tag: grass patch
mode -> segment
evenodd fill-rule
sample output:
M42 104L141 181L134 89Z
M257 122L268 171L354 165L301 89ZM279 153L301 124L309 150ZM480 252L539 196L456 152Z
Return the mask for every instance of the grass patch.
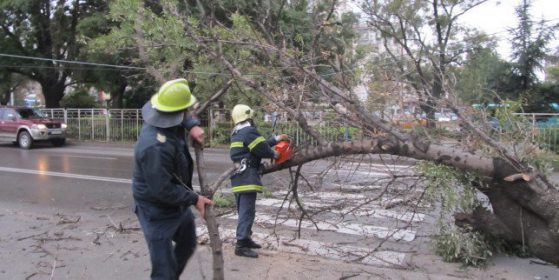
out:
M214 205L215 207L226 208L234 208L236 203L235 200L234 195L226 195L219 193L217 194L215 194L213 198Z

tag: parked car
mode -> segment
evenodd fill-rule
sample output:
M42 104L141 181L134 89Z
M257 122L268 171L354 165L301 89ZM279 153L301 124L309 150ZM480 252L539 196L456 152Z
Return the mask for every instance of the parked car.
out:
M0 107L0 141L10 141L25 149L30 149L35 141L49 141L55 146L63 146L66 141L66 131L67 125L59 121L48 119L42 112L37 109L25 107Z

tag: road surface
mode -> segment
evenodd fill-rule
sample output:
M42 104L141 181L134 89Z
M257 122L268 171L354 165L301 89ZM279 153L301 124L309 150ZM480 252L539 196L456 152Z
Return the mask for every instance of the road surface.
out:
M0 202L3 207L0 217L0 227L5 231L0 238L0 257L9 261L0 265L0 278L13 279L47 279L48 272L68 275L63 279L102 279L118 273L121 279L133 279L149 270L147 251L132 210L131 179L133 164L133 146L127 145L70 142L66 147L55 148L48 145L38 145L35 149L23 150L9 144L0 144ZM303 169L304 178L299 184L299 201L309 213L303 220L294 200L285 200L291 175L286 171L265 175L264 183L271 191L259 197L253 237L267 248L261 253L271 260L280 256L273 253L295 253L303 263L308 263L310 257L333 266L332 274L325 268L304 266L291 271L275 272L293 276L287 278L314 278L335 279L349 275L341 272L347 263L364 266L355 268L363 279L376 275L367 268L398 269L397 278L406 278L407 273L418 269L429 278L438 274L440 279L471 277L465 272L450 271L456 266L443 263L430 253L428 237L432 232L434 219L427 205L415 203L423 188L416 183L411 162L391 162L387 165L379 163L379 158L365 158L338 161L320 161L310 164ZM207 173L210 182L230 166L227 149L205 149ZM238 266L245 266L248 261L234 257L226 246L226 266L231 279L243 279L243 274L261 278L271 272L258 268L239 270ZM227 247L232 244L237 217L235 211L225 209L220 221L222 237ZM207 247L197 257L199 264L189 264L187 271L199 271L195 279L205 278L201 264L208 261ZM559 270L537 267L536 271L522 268L522 276L557 275ZM138 260L143 271L131 271L130 259ZM202 242L206 239L203 223L199 222L198 232ZM490 272L477 272L471 275L499 276L504 274ZM393 180L393 174L401 177L390 188L386 188L387 183ZM223 186L222 193L229 196L228 186ZM105 268L92 271L92 266Z

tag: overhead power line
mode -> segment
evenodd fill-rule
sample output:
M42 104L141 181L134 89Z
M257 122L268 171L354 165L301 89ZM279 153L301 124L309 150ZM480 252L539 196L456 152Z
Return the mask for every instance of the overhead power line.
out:
M20 64L16 65L10 64L0 64L0 68L20 68L41 69L55 69L59 68L55 66L33 65L24 65ZM101 69L93 67L92 67L69 66L64 69L77 70L87 70L96 69L96 71L122 71L119 69L113 69L101 68Z
M0 53L0 57L8 57L12 58L33 60L44 61L49 61L68 64L83 65L102 67L106 67L122 69L147 70L147 67L142 67L119 65L109 64L89 62L64 60L43 58L39 57L28 56L8 54ZM227 73L213 72L209 72L191 71L185 70L185 72L195 74L214 75L227 76L231 76L231 74ZM251 73L249 73L244 75L253 76L264 76L266 75ZM18 66L12 66L15 67L20 67Z
M23 59L35 60L44 61L49 61L61 63L71 64L86 65L95 66L106 67L110 67L124 69L129 69L144 70L147 68L143 67L126 66L120 65L107 64L99 63L88 62L78 61L73 61L65 60L53 59L37 57L26 56L0 53L0 56L7 57Z
M52 59L37 57L0 53L0 57L8 57L12 58L33 60L44 61L49 61L68 64L81 65L104 67L123 69L146 70L148 69L145 67L140 67L119 65L98 63L91 62L77 61L62 60L56 59ZM231 76L231 73L213 72L209 72L193 71L185 70L185 72L194 74L211 75L227 76ZM0 67L40 68L56 68L52 66L15 65L10 65L2 64ZM354 70L353 69L337 72L320 75L323 76L328 76L340 73L350 72ZM269 75L258 73L247 73L243 75L250 76L269 76ZM80 69L75 67L76 70L88 70L84 68Z

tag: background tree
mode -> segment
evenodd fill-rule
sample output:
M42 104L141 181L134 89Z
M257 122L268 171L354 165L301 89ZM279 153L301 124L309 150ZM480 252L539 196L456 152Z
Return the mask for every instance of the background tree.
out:
M559 83L559 47L552 52L552 53L547 56L546 60L545 75L546 73L545 80L546 82L553 83Z
M470 49L467 53L464 63L456 72L456 91L461 100L467 104L482 104L486 105L489 103L500 104L502 100L517 90L514 85L509 82L513 76L513 69L511 63L504 60L495 52L495 46L490 47L482 47Z
M113 108L126 108L128 104L126 104L125 92L129 83L134 84L138 79L152 78L146 75L141 65L138 67L130 67L133 62L134 52L128 49L123 49L116 52L109 52L104 49L98 49L87 44L80 53L78 59L82 61L86 61L94 63L114 65L116 67L100 67L92 66L84 67L83 70L74 72L72 78L80 82L82 86L92 86L99 90L102 90L110 94L109 106ZM92 14L82 19L78 24L79 41L84 42L88 42L92 39L103 35L109 33L115 22L110 20L105 11L101 11Z
M4 54L17 55L32 58L40 58L31 60L13 56L3 57L4 63L11 66L6 69L12 73L17 73L40 83L46 100L46 107L57 107L59 102L64 95L64 91L71 81L72 75L77 69L75 65L70 65L56 60L74 60L79 57L84 42L79 40L78 25L83 18L98 12L106 12L108 8L105 1L90 0L84 1L16 0L10 0L0 2L0 45Z
M520 98L526 106L525 110L529 112L541 112L542 108L540 102L548 103L547 108L551 100L547 99L545 94L541 93L538 74L543 68L543 64L549 50L548 47L549 42L554 38L554 33L558 25L546 25L546 20L541 20L536 27L534 22L530 14L532 0L523 0L520 5L516 9L516 14L519 22L517 27L509 29L509 32L512 36L511 42L513 63L513 75L509 81L509 84L515 86L516 90L512 92L511 98L516 99ZM543 91L549 92L550 88L548 85Z
M462 0L456 1L434 0L399 1L387 0L383 1L364 1L363 10L368 16L368 24L376 31L380 33L384 41L384 48L392 58L393 64L388 66L396 69L399 77L413 88L421 103L422 108L430 120L434 120L434 115L438 103L446 97L443 85L450 77L452 66L461 60L463 54L474 45L479 45L479 36L475 33L471 34L466 27L459 25L459 18L473 8L486 2L486 0Z
M64 108L94 108L98 107L97 101L87 92L87 90L82 89L73 92L64 96L60 102L60 106Z
M538 82L537 71L543 70L543 61L548 51L547 45L554 36L554 26L546 26L544 20L540 21L539 26L535 29L534 23L530 14L531 0L523 0L521 4L515 8L516 14L519 22L517 27L508 30L512 36L511 43L512 55L514 62L514 71L520 92L522 92L534 87Z

